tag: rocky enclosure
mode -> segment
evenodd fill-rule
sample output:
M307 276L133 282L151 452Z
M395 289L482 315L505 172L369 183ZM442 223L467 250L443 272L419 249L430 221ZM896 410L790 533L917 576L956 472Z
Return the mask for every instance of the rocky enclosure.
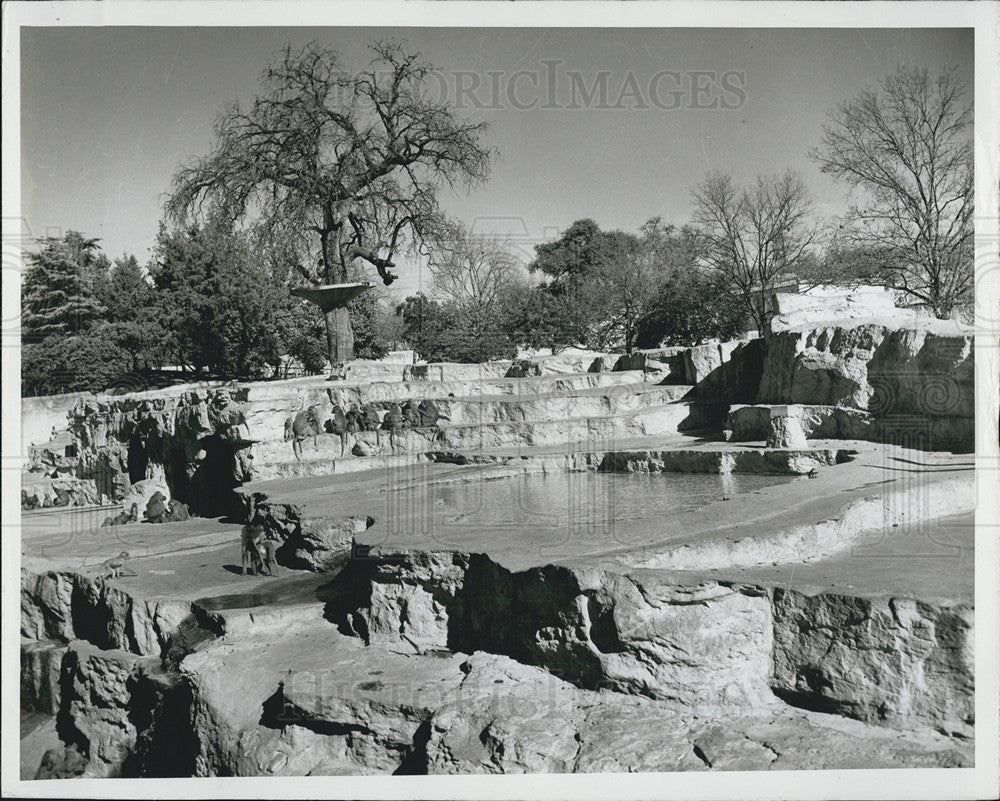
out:
M618 355L578 354L485 365L351 364L340 381L310 379L78 398L56 438L33 446L21 498L25 509L146 501L155 491L187 503L199 518L157 526L141 523L67 534L40 522L22 574L22 720L24 772L31 776L175 776L747 769L970 765L974 740L973 613L970 594L887 591L852 590L849 576L835 588L753 580L738 570L841 558L869 532L923 524L939 510L962 511L975 503L971 476L947 453L972 450L972 336L934 324L798 325L790 312L785 326L761 339ZM475 532L476 547L428 547L409 529L387 541L384 497L390 483L426 489L432 482L488 481L534 472L781 474L798 480L739 497L728 496L647 525L633 545L600 541L544 559L524 556L522 547ZM394 403L434 400L442 420L404 430L304 436L300 455L284 436L286 421L311 408L325 422L336 407L371 406L384 416ZM240 575L239 523L253 518L278 540L278 577ZM109 573L95 563L128 547L136 575ZM895 570L923 541L910 537L886 570ZM939 563L916 559L905 562L917 577Z

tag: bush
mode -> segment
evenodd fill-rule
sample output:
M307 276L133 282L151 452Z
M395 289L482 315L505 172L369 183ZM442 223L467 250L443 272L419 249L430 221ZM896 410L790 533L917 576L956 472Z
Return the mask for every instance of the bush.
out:
M739 299L729 288L722 276L689 270L675 272L663 286L653 302L650 310L641 320L638 327L637 344L638 348L650 348L665 345L691 345L707 339L715 338L726 340L736 337L747 328L747 315Z
M67 336L50 336L38 343L26 344L22 350L22 391L24 395L44 395L84 391L99 392L121 380L131 372L132 358L119 344L113 328L108 324L100 324L82 334Z
M406 299L397 311L402 317L405 337L421 356L428 361L443 361L477 363L495 359L512 358L516 352L516 346L506 329L502 318L478 320L454 303L437 303L420 293Z

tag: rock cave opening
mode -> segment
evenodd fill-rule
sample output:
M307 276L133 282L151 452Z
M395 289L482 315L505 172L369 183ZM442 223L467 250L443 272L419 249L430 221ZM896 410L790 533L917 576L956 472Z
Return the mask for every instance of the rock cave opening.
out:
M137 429L132 435L129 441L127 455L127 464L130 484L133 484L146 478L149 463L149 459L145 443Z
M211 435L200 440L199 445L205 455L188 479L187 502L192 513L203 517L234 516L239 515L239 507L233 491L242 483L238 477L237 445L217 435Z

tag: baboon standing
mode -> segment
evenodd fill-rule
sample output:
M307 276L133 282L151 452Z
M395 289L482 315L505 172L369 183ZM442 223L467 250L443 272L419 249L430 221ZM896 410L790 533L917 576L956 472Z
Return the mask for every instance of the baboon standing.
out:
M117 556L104 561L98 569L98 578L113 578L117 579L121 578L122 571L127 569L126 565L130 555L127 551L123 551ZM128 570L127 575L136 576L134 571Z
M261 573L265 569L270 577L277 573L276 551L279 545L278 541L269 536L264 535L263 531L257 540L257 545L261 560Z
M241 530L241 550L243 575L247 575L248 565L253 567L254 573L258 573L263 562L259 542L263 537L264 532L261 526L253 524L245 524Z

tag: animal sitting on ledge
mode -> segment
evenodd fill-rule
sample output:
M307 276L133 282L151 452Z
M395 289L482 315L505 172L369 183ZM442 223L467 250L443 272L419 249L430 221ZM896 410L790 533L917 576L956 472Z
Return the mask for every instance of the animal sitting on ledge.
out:
M316 438L323 428L319 417L319 407L314 405L299 412L292 418L286 420L284 428L284 440L293 442L293 452L297 460L301 460L302 442L310 436L313 437L315 449L317 442Z
M351 423L339 405L335 405L332 410L332 417L326 421L325 426L327 432L337 435L340 439L341 443L341 456L345 456L348 433L352 430Z
M145 514L147 522L154 523L164 523L184 521L189 518L189 510L185 504L175 499L170 500L168 504L165 497L160 491L156 491L150 498L147 504Z
M390 449L394 454L396 451L396 441L397 433L405 427L405 423L402 411L398 403L393 403L389 407L387 412L382 421L382 429L389 431Z
M132 503L129 513L122 512L113 517L107 517L102 524L102 527L111 526L124 525L139 522L138 503Z

